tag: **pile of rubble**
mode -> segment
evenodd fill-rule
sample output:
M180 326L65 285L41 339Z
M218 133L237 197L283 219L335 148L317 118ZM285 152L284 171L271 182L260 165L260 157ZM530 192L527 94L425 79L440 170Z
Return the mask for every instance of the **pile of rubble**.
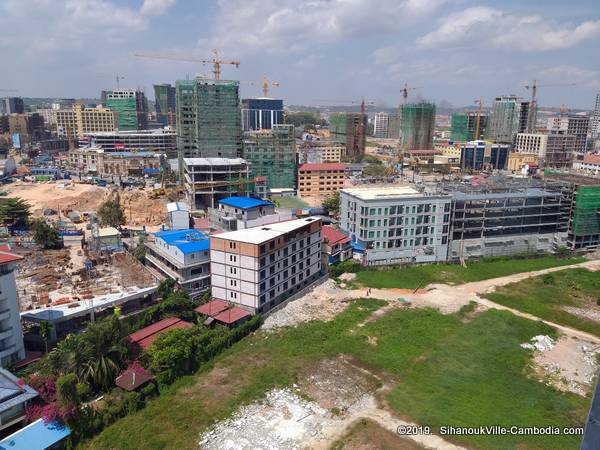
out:
M552 350L554 348L555 344L554 340L548 336L544 335L538 335L531 338L530 343L524 343L520 345L523 348L531 350L536 350L540 352L544 352Z
M199 446L204 449L277 449L281 448L292 449L299 449L305 447L306 442L318 435L324 427L331 425L334 421L330 413L315 403L304 400L290 389L274 389L268 393L263 401L254 403L241 408L232 418L218 423L210 430L201 435Z

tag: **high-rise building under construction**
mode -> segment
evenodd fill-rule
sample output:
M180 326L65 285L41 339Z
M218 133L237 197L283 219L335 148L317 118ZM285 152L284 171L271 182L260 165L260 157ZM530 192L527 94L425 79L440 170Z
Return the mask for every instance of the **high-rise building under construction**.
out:
M155 101L155 108L157 116L157 121L164 126L175 126L176 108L176 88L169 84L160 84L158 85L154 85Z
M273 188L293 188L295 184L296 168L296 150L293 125L275 124L271 130L250 131L244 133L243 147L244 157L251 164L253 176L266 176L268 187Z
M509 96L504 96L496 97L494 101L491 117L488 122L486 137L491 140L502 143L513 143L517 133L524 133L527 129L530 114L534 114L531 123L536 124L536 111L531 111L530 102L513 95Z
M239 81L217 80L198 77L194 80L182 80L176 82L176 120L178 136L178 152L180 158L197 157L210 157L237 158L242 154L242 141L241 120L239 96Z
M102 94L105 96L105 106L115 112L117 116L117 127L119 131L126 131L147 129L147 125L148 107L147 100L143 92L129 89L120 89L118 90L106 91Z
M334 141L342 143L346 145L346 156L351 159L365 154L366 138L367 115L363 113L333 113L329 118L330 127L329 128L331 137Z
M433 138L435 123L436 108L434 103L420 102L422 103L408 104L402 105L400 109L401 145L402 150L429 150L433 148Z
M488 118L486 114L479 114L479 120L477 112L468 112L464 113L453 113L451 117L451 130L450 139L455 142L468 142L480 139L484 137Z

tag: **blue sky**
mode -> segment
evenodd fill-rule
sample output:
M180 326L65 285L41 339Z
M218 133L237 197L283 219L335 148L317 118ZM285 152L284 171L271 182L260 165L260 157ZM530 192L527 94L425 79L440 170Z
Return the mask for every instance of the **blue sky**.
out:
M577 86L539 87L538 98L541 105L592 108L596 92L600 92L600 2L596 0L571 1L381 0L4 0L0 1L0 89L17 89L20 96L97 97L102 88L114 88L116 73L125 77L120 87L142 87L152 99L152 85L210 72L211 67L198 64L134 58L134 52L147 52L211 58L211 49L218 48L223 57L241 60L239 70L225 65L222 78L241 79L243 96L260 95L257 81L265 74L282 84L272 93L290 104L348 102L362 98L389 106L398 104L403 83L422 87L410 94L434 101L446 100L455 105L468 105L481 95L488 105L494 95L507 94L529 95L523 86L536 77L540 85L575 82Z

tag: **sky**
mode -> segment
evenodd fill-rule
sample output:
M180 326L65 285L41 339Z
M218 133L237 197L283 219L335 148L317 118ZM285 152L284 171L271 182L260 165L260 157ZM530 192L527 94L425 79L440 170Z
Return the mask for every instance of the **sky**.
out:
M348 104L362 100L386 106L398 105L404 83L418 88L409 92L409 99L421 98L436 102L447 101L456 106L472 105L480 96L488 106L494 96L506 94L530 96L524 85L538 79L538 101L541 106L566 106L591 109L600 86L600 1L592 0L286 0L0 0L0 94L7 95L2 89L16 89L22 97L99 97L101 89L116 89L116 75L121 75L120 88L143 88L150 99L154 98L152 85L211 73L212 66L199 63L137 58L134 53L151 53L209 60L215 47L224 59L240 60L239 68L222 65L222 78L241 80L242 97L261 95L260 80L264 74L281 85L270 92L288 104Z

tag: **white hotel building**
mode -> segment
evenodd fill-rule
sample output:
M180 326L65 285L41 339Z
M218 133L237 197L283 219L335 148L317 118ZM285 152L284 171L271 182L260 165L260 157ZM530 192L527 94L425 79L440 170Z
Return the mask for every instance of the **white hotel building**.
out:
M282 302L320 277L323 265L322 258L321 220L314 217L294 220L214 235L210 237L211 261L211 281L212 297L235 304L253 313L264 313Z

